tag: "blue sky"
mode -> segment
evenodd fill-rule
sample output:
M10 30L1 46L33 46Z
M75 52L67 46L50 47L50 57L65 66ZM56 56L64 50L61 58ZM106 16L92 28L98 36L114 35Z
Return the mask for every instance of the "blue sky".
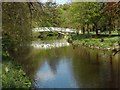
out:
M38 0L42 2L50 1L54 1L59 4L64 4L68 2L70 2L70 0Z
M60 4L64 4L70 1L71 0L56 0L56 2Z

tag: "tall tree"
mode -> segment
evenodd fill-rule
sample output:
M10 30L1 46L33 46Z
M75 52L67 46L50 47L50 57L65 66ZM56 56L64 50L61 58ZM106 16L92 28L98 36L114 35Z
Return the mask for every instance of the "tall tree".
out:
M80 26L79 27L83 29L83 34L85 31L85 27L86 29L86 30L89 34L89 26L90 24L94 26L95 27L96 35L98 35L97 23L101 17L101 9L99 3L95 2L75 2L77 3L73 3L71 7L72 13L71 13L73 16L73 22L81 23L79 24Z
M119 9L120 5L120 2L110 2L106 3L106 4L104 8L103 7L104 12L107 16L108 20L107 18L107 22L109 30L109 35L111 35L111 31L114 29L115 25L114 23L116 19L119 19L120 7Z
M22 55L26 55L29 51L30 48L29 47L31 43L32 31L32 22L31 22L35 16L34 17L35 13L33 16L33 12L36 12L36 10L40 11L39 7L37 7L41 4L40 3L22 2L21 3L15 2L6 2L2 3L2 9L3 7L2 14L2 30L3 28L2 32L3 34L2 39L3 37L2 42L3 51L8 53L11 57L15 59L16 57L18 60L18 56ZM24 51L25 51L27 52L23 54ZM38 17L37 15L36 17Z

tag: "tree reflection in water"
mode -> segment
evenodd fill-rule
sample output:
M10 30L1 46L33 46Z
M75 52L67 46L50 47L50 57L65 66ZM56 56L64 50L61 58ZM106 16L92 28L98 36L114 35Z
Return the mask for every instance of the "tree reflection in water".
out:
M27 73L33 78L31 79L35 79L40 78L35 82L37 83L36 85L33 81L33 86L34 84L35 88L48 88L46 87L53 88L79 88L77 87L84 88L114 88L118 87L118 58L116 57L120 56L118 54L115 56L111 56L111 52L105 51L101 51L93 49L85 48L81 47L81 46L74 49L71 46L67 47L57 48L43 50L37 49L33 49L31 53L27 59L29 59L29 62L24 63Z

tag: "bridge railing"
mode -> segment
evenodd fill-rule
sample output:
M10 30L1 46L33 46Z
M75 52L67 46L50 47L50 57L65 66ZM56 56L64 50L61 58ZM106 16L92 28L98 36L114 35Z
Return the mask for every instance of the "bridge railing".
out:
M67 28L63 28L55 27L40 27L38 28L33 28L33 30L31 31L36 32L51 32L49 31L56 32L66 32L73 33L74 32L75 34L76 30Z

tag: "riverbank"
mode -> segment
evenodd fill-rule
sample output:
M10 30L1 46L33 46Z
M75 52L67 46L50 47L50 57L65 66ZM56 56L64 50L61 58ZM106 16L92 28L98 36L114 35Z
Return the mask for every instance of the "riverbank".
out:
M94 36L90 34L89 35L85 34L87 35L76 35L72 36L73 44L75 45L79 45L77 44L88 47L93 48L104 50L118 50L119 49L118 40L118 36L113 35L115 36L109 36L105 35L107 36L102 35L100 36L95 36L94 34Z
M38 40L55 40L64 38L64 35L60 34L56 32L43 32L45 33L41 32L42 33L38 32L34 32L32 33L33 37L33 41Z
M25 89L31 88L31 82L29 78L23 70L21 66L22 65L17 64L16 62L12 60L8 57L4 57L4 60L2 60L2 88L27 88Z

